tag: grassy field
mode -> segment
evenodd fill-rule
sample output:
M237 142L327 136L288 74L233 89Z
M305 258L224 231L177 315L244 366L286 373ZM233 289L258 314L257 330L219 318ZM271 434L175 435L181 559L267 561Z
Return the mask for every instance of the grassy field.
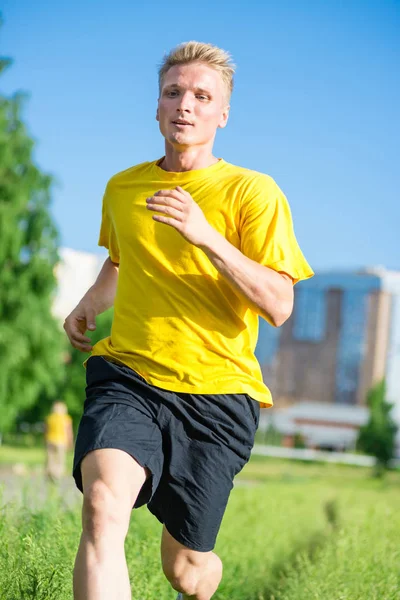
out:
M22 446L17 446L4 444L0 446L0 469L8 469L16 466L14 465L22 466L28 471L32 470L36 471L40 471L43 467L45 463L45 449L44 444L31 447ZM68 452L68 468L72 468L73 456L73 451Z
M216 548L225 564L223 581L215 599L225 600L400 600L400 513L399 508L400 474L392 471L383 481L370 479L368 469L341 466L295 463L289 461L254 457L238 479L228 507ZM0 600L71 600L71 573L80 530L80 507L68 509L55 489L39 511L13 505L2 506L0 525ZM176 597L161 573L159 554L160 526L144 507L134 514L126 544L134 600L172 600Z
M29 467L43 465L45 460L45 448L41 446L31 448L6 445L3 444L0 448L0 468L3 467L18 464L23 464Z

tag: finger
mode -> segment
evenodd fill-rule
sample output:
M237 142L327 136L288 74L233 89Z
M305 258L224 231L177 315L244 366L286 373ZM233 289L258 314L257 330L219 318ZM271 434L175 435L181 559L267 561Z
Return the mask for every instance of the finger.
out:
M69 336L79 335L83 335L85 333L87 326L85 317L77 317L77 318L65 321L64 328Z
M159 191L155 193L153 197L171 197L177 200L182 203L183 202L185 202L186 198L183 194L179 192L175 189L172 189L168 190L159 190Z
M181 212L185 208L183 203L176 200L175 198L163 196L156 196L158 197L153 197L146 199L147 207L156 205L164 205L169 206L177 210L181 210Z
M170 216L179 221L183 221L184 217L184 215L182 212L170 207L163 205L150 205L146 207L149 210L159 212Z
M189 195L188 192L185 191L182 187L178 186L176 186L176 192L177 190L180 194L187 195L185 196Z
M74 342L86 344L91 344L92 340L88 337L78 331L71 331L69 335L70 340L74 341Z
M170 225L176 229L179 230L179 226L182 224L181 221L179 221L171 217L166 217L159 215L153 215L153 220L166 224Z
M69 341L72 346L77 349L82 351L89 352L92 350L92 345L91 340L89 343L85 342L82 342L78 341L71 337L69 337Z
M75 332L78 332L78 329L74 326L71 325L71 322L66 320L63 325L63 327L70 341Z
M73 329L82 332L88 330L93 331L96 327L96 319L95 317L96 313L92 310L86 310L85 314L79 317L75 317L75 322L83 324L83 328L78 325L77 327L72 324Z
M82 352L88 353L92 351L92 346L90 346L88 345L75 343L74 345L73 343L73 347Z
M91 331L96 329L96 314L94 310L90 308L86 308L84 316L79 318L78 320L82 321L86 321L86 325L87 329L91 330Z

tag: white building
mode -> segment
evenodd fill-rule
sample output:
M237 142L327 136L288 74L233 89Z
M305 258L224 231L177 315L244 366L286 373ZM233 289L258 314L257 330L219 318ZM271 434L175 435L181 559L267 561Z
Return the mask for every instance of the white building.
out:
M53 306L53 314L58 318L63 321L78 303L95 280L108 254L94 254L75 250L67 248L61 248L59 252L61 260L57 266L55 272L58 283L58 287Z

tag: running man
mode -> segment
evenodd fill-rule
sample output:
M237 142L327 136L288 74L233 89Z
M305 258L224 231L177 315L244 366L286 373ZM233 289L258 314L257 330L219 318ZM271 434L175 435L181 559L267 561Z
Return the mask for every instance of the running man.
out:
M67 451L73 449L73 434L72 419L68 414L67 407L65 403L61 401L57 401L53 404L51 412L47 417L45 421L45 430L44 434L46 445L46 464L45 471L47 476L50 480L55 482L60 480L64 477Z
M99 244L110 251L97 280L63 324L73 347L92 354L87 363L87 394L75 448L74 478L83 495L83 529L74 571L74 600L130 600L131 590L123 546L132 509L145 505L163 524L161 547L163 571L174 589L185 599L210 600L222 578L222 562L213 550L234 478L249 459L259 418L260 407L273 405L255 356L259 315L277 328L284 323L293 311L293 284L314 275L296 241L288 202L270 176L230 164L212 155L216 130L227 125L234 70L229 53L207 44L188 42L173 49L160 66L157 120L166 145L164 157L137 165L113 176L105 189ZM92 346L85 332L95 330L95 317L114 304L112 335ZM255 98L248 114L253 126L261 111Z

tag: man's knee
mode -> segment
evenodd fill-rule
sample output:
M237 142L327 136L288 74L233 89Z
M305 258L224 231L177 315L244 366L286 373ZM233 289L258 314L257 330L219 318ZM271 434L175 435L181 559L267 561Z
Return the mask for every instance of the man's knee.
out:
M221 580L222 574L222 563L219 557L215 554L211 552L207 553L200 553L196 552L192 554L183 553L183 555L177 555L174 560L163 560L163 570L166 577L174 589L189 596L193 596L197 594L205 576L213 580L212 582L216 588Z
M171 586L178 592L180 592L190 596L195 595L198 584L198 579L199 579L196 567L186 559L181 559L174 563L170 563L167 565L163 565L163 571Z
M100 480L96 480L85 490L83 503L82 522L83 532L95 543L111 535L124 538L127 532L129 523L129 515L123 503L118 501L114 494L104 482Z

